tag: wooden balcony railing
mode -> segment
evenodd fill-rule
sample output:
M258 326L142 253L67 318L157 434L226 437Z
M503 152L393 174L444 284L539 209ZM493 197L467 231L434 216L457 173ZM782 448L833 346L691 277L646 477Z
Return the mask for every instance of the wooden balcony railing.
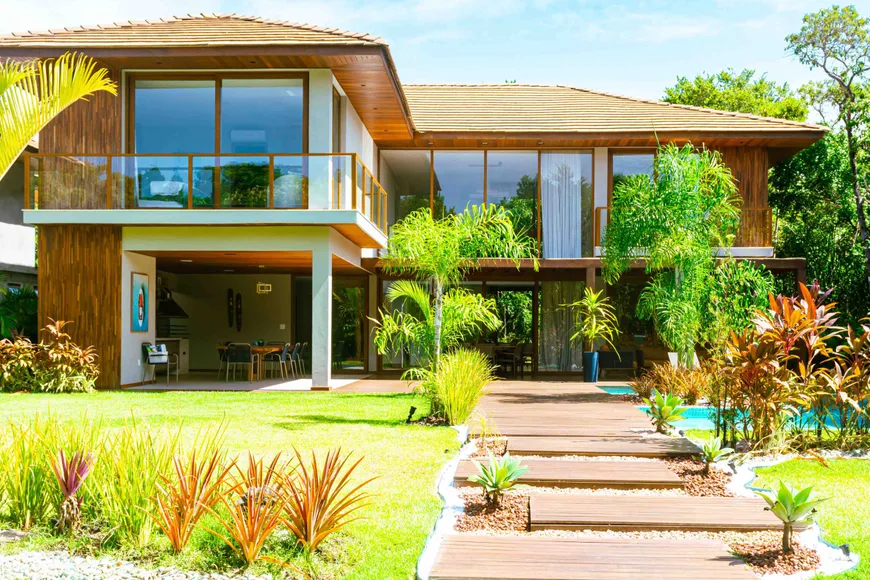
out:
M156 154L68 155L37 153L25 155L25 208L76 210L107 209L307 209L311 207L330 209L355 209L362 213L384 233L387 228L387 193L356 153L269 154L261 153L231 154Z
M734 247L772 247L772 208L743 208L741 212L740 227L734 241ZM595 208L594 231L594 246L601 246L604 231L609 220L609 206L600 206Z

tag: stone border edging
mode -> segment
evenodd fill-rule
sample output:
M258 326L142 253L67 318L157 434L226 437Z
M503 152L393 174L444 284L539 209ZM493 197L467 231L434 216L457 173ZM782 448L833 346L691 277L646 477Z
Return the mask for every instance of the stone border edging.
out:
M465 425L450 426L457 432L457 438L461 446L456 456L445 465L438 477L436 484L436 493L444 501L444 505L432 530L427 538L424 548L417 562L416 575L417 580L428 580L444 536L452 531L458 514L464 511L464 503L461 499L457 490L453 485L454 477L460 461L471 457L476 447L476 441L469 441L469 428Z

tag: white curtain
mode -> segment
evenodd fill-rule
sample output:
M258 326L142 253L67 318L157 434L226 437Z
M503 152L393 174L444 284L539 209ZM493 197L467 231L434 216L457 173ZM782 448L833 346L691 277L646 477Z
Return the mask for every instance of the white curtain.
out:
M583 256L584 246L584 239L590 236L588 210L585 206L591 202L591 192L584 192L584 183L591 183L591 175L583 175L584 156L588 157L588 153L552 151L543 151L541 157L541 186L543 253L543 258L578 258ZM584 193L588 199L584 201Z

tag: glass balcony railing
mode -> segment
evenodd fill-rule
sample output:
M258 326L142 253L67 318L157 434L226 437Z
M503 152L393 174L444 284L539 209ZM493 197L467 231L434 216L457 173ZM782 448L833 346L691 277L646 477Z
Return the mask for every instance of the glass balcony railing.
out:
M273 209L300 210L311 209L357 209L385 233L387 226L387 194L368 167L353 153L321 154L190 154L55 155L57 154L25 154L25 208L76 210L111 209Z

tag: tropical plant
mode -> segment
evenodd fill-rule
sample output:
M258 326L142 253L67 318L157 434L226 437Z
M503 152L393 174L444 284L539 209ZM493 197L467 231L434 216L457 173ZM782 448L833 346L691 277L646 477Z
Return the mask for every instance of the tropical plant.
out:
M206 531L218 538L240 556L248 566L259 560L263 560L284 565L284 563L260 554L266 542L273 533L284 521L283 515L286 507L290 483L286 465L281 462L281 454L276 454L268 464L261 458L256 458L249 452L246 470L235 464L236 477L234 483L221 492L218 498L224 509L226 516L211 507L205 507L217 520L219 525L227 534L207 526Z
M657 431L661 433L667 433L669 427L674 423L684 419L683 415L686 410L682 405L682 399L674 395L667 393L663 394L654 389L651 397L643 400L649 407L646 411Z
M321 464L312 450L311 464L307 468L299 451L294 449L298 465L295 475L288 489L286 500L286 526L296 537L298 542L308 554L314 552L327 537L357 519L356 512L367 505L370 495L362 490L375 479L367 479L355 485L351 483L352 476L362 461L362 457L350 464L351 453L343 456L340 449L328 451Z
M51 464L63 500L57 508L57 528L62 532L76 533L79 529L81 522L81 508L83 497L78 493L93 468L95 458L93 454L80 451L74 452L68 459L64 451L60 450Z
M13 163L24 150L30 140L56 116L75 102L99 91L104 91L116 95L116 85L109 79L107 70L98 67L94 60L84 55L69 53L55 59L48 59L35 62L26 62L10 59L0 62L0 180L4 176Z
M415 369L411 375L420 381L414 389L430 398L432 415L443 419L452 425L464 424L472 414L490 382L496 380L495 369L485 354L477 350L465 348L458 348L443 355L435 368Z
M473 206L459 214L451 214L441 219L435 220L428 209L414 211L392 227L385 255L381 257L384 271L391 274L408 274L429 285L433 294L432 317L432 363L436 365L442 351L442 328L444 324L444 307L445 291L462 279L467 272L477 268L481 258L509 258L519 268L521 258L532 258L537 269L537 249L535 241L530 237L517 233L509 214L500 206Z
M435 342L434 331L435 310L428 289L421 284L407 280L400 280L393 283L387 291L386 300L394 306L388 313L381 309L379 320L372 319L377 327L374 334L374 343L379 352L383 354L412 350L427 366L434 361ZM441 331L441 349L447 350L480 336L486 331L495 331L502 325L496 312L496 302L459 287L448 289L443 297Z
M197 446L186 459L176 455L173 459L173 477L160 476L160 480L157 484L157 495L151 499L155 505L155 512L151 514L155 522L167 537L173 550L177 553L181 552L189 541L195 527L208 508L212 508L219 500L221 491L231 470L236 465L234 461L225 464L222 449Z
M46 524L52 509L52 489L54 485L54 476L51 465L49 449L55 449L58 438L58 430L56 424L51 418L43 419L38 416L25 423L12 422L9 426L9 439L7 443L4 466L0 473L5 494L7 510L10 519L16 528L27 530L36 525Z
M37 321L38 299L36 291L29 284L12 290L0 288L0 338L11 338L15 335L20 335L35 341L37 337Z
M690 144L679 149L674 143L660 147L654 163L654 178L644 175L628 177L614 188L610 222L604 236L603 275L608 284L614 284L639 256L645 257L647 273L653 275L650 284L641 295L638 307L639 314L654 321L658 335L667 346L678 353L681 364L692 367L695 346L701 339L704 302L709 293L710 279L715 266L714 249L730 247L739 224L740 200L730 170L722 163L720 154L705 149L697 150Z
M732 332L741 333L752 327L757 311L768 304L768 297L774 290L774 280L772 274L763 267L747 261L728 257L717 264L710 279L708 299L703 304L701 337L708 350L719 353Z
M779 488L776 493L769 489L754 492L764 499L769 506L765 509L770 511L783 522L783 527L782 549L785 554L793 551L791 541L794 526L810 524L812 517L817 511L817 506L826 499L813 499L812 494L812 486L797 490L793 487L787 485L780 481Z
M104 459L96 464L91 484L86 488L93 499L92 503L97 512L97 516L108 524L111 530L109 539L140 548L147 546L151 540L155 522L153 498L157 495L162 473L168 473L178 446L180 430L153 430L137 421L134 417L122 428L105 437L102 455Z
M643 398L651 398L654 390L662 392L667 392L682 398L688 405L694 405L699 399L708 395L711 371L709 365L705 364L692 368L667 364L655 364L650 368L645 370L630 382L630 385L637 395Z
M489 463L485 465L472 460L478 470L478 474L470 475L467 481L481 485L487 502L497 507L500 503L501 495L514 486L520 477L529 471L529 467L522 465L520 459L512 458L508 452L498 460L490 451L489 458Z
M588 351L592 350L596 341L603 341L616 351L613 341L618 337L619 330L617 318L613 307L604 295L604 289L596 292L591 288L585 286L583 297L572 303L563 305L563 307L568 308L574 317L574 331L571 337L571 342L581 342Z
M701 459L705 465L703 475L709 475L711 465L726 458L735 451L731 448L722 446L722 439L718 437L713 437L703 443L701 450Z

